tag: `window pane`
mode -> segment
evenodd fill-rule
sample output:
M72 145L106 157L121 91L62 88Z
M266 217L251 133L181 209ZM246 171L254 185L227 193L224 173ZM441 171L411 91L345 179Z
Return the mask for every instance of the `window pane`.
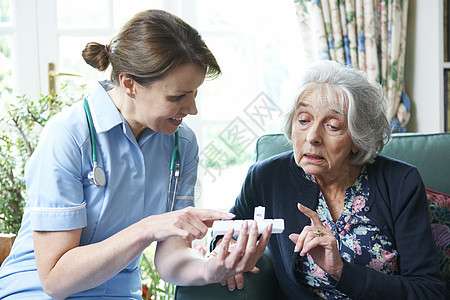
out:
M10 22L11 17L10 14L11 14L10 9L10 0L1 0L0 3L0 23L5 23Z
M237 112L243 110L245 103L245 99L250 100L255 94L257 89L256 80L258 76L256 68L256 63L254 55L255 47L255 41L249 37L231 36L220 36L218 37L204 37L206 43L216 58L222 70L222 75L210 83L207 88L201 90L203 100L201 103L202 120L206 121L229 120L235 117Z
M138 12L149 9L163 9L163 0L129 0L125 1L121 0L114 0L113 4L114 6L114 28L120 28L121 26Z
M104 72L100 72L87 64L82 57L81 53L87 43L92 42L107 43L110 39L103 36L77 37L67 36L62 36L59 40L59 46L60 54L59 63L56 67L57 71L61 73L67 73L79 75L83 77L67 76L57 76L57 90L61 84L68 84L67 91L75 95L79 93L79 87L86 84L86 92L90 92L97 80L109 79L109 69Z
M12 72L11 49L11 36L6 35L2 35L0 38L0 102L2 106L7 101L11 100L12 96Z
M200 27L210 29L219 29L232 27L239 28L242 30L247 31L252 22L256 13L255 10L258 10L259 2L266 2L264 1L245 0L247 1L230 1L224 2L206 1L202 1L199 7L199 23Z
M201 136L200 143L200 159L199 172L202 189L201 205L226 210L232 206L254 157L255 144L258 137L265 134L282 132L284 116L290 103L293 89L306 63L304 59L299 28L293 1L254 0L227 2L202 1L198 8L198 28L208 46L215 56L224 73L216 80L204 83L199 92L198 107L202 125L197 131Z
M57 0L57 17L58 27L71 28L85 28L87 27L100 28L108 26L108 0L98 0L94 1L90 0Z

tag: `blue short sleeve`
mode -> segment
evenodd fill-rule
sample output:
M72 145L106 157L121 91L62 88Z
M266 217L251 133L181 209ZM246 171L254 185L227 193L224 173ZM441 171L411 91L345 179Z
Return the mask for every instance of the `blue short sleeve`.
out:
M57 117L48 122L41 135L39 143L31 158L27 163L25 173L31 220L31 229L38 231L52 231L71 230L87 226L86 205L83 194L82 175L82 156L80 142L76 140L73 133L60 120L67 119L63 117ZM71 129L76 130L76 127Z

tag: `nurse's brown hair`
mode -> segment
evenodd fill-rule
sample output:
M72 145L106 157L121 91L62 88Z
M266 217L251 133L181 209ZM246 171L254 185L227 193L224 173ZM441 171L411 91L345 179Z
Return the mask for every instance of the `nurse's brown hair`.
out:
M135 15L130 21L126 23L118 34L111 41L108 45L92 42L88 43L82 53L84 60L93 67L101 71L106 70L110 63L112 67L111 76L111 82L118 86L120 73L127 74L142 85L147 85L164 77L168 70L187 63L194 63L206 69L206 78L215 78L221 74L220 68L214 56L208 48L196 29L177 17L167 12L159 10L146 10Z

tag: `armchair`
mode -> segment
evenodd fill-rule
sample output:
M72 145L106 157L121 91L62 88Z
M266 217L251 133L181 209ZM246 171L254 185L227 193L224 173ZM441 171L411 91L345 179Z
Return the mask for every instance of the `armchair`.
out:
M430 211L430 217L435 225L442 225L447 230L438 237L437 229L433 230L439 253L439 261L442 273L447 281L447 296L450 300L450 257L447 256L446 252L450 253L450 244L442 244L442 240L450 241L450 213L448 209L450 205L450 198L446 195L450 194L450 133L423 134L417 133L405 133L401 134L394 134L392 140L383 150L381 154L387 156L407 162L417 167L430 194L434 191L441 193L435 193L440 200L442 208L434 204L433 200L429 195ZM183 300L192 299L283 299L283 295L280 289L274 273L270 253L267 249L256 265L261 269L260 274L255 275L248 273L244 274L245 285L244 289L231 292L225 287L215 284L197 287L184 287L178 286L176 290L175 299ZM292 150L292 145L283 134L269 134L259 138L256 145L256 162L260 161L277 154Z

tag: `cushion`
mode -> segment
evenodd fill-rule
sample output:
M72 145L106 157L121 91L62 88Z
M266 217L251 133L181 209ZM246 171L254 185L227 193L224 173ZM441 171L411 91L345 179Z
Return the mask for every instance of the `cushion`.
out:
M444 225L450 228L450 195L448 195L438 192L432 190L427 188L426 191L429 204L430 220L432 224L437 224Z
M447 285L447 298L450 294L450 209L450 195L443 194L426 188L427 197L429 202L429 209L432 233L435 241L438 254L438 262L441 273L445 278Z

